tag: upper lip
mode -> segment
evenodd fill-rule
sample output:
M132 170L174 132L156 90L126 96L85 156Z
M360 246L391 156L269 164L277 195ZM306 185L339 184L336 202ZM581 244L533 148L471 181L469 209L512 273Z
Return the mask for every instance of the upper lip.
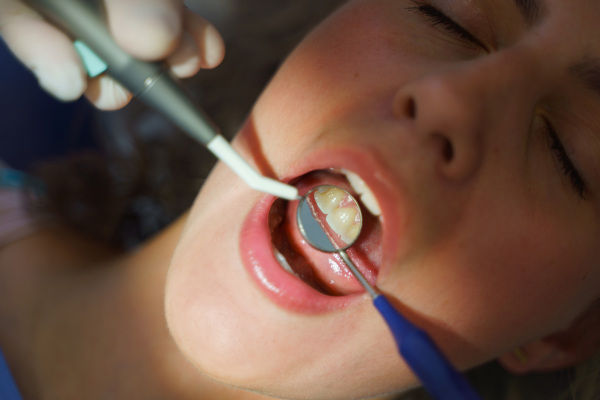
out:
M274 174L279 180L288 183L301 176L313 171L339 168L354 172L362 178L372 191L379 204L381 212L381 236L382 255L376 285L379 286L383 270L390 268L394 261L397 249L401 218L399 210L402 206L401 198L402 188L396 184L393 173L374 149L352 143L339 145L339 143L330 147L324 146L299 155L296 160L292 160L286 170L276 169L279 173ZM287 274L279 265L267 242L271 243L268 225L268 211L276 198L269 196L262 196L244 222L240 239L240 247L243 263L258 286L271 300L285 308L310 313L328 311L348 306L363 295L330 296L322 294L304 284L293 283L298 279Z

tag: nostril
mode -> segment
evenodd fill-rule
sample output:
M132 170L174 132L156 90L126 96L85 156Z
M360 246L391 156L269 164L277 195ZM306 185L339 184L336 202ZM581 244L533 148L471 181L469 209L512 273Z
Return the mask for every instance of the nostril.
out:
M409 118L414 119L416 116L416 112L417 112L416 108L416 104L413 98L410 98L406 103L404 112Z
M400 119L408 119L412 120L416 119L417 113L417 106L414 96L400 94L395 97L392 104L392 111L395 116Z
M443 143L442 154L445 162L448 163L452 161L454 157L454 148L451 142L447 138L443 138Z
M434 144L430 148L434 162L434 168L446 178L449 178L457 182L463 181L471 176L477 171L482 159L482 152L476 140L468 141L461 141L462 138L458 138L437 133L433 133L433 138Z
M455 152L454 147L451 141L444 135L438 133L433 135L433 136L438 143L438 150L443 162L447 164L453 161L455 156Z

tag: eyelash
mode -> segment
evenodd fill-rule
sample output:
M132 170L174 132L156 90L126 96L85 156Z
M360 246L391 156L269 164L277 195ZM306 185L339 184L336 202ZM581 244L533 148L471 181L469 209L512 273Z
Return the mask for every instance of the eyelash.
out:
M460 39L484 48L486 47L468 31L437 8L420 0L410 0L416 6L407 7L407 10L415 12L425 16L428 22L433 26L441 25L447 31ZM572 187L579 197L584 199L586 194L586 186L584 181L580 174L573 164L552 125L545 119L543 120L549 141L549 146L560 165L561 171L569 180Z
M429 4L427 4L419 0L410 0L416 6L407 7L407 10L418 13L426 17L428 22L433 26L441 25L446 31L460 39L484 48L487 46L484 45L467 30L460 25L437 8Z
M568 178L573 188L580 198L585 199L586 193L587 192L585 182L578 171L573 164L552 125L545 119L544 120L545 128L548 136L550 149L551 149L560 165L562 173Z

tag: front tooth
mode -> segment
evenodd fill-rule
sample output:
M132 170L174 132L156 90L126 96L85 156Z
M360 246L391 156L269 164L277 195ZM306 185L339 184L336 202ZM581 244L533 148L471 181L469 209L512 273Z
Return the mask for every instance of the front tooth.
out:
M346 195L344 191L338 188L334 187L327 187L322 188L318 188L314 195L316 202L320 209L324 214L328 214L332 211L337 208L340 203Z
M345 207L347 208L338 208L334 210L327 215L326 220L329 225L335 233L339 235L343 238L354 224L357 213L357 210L354 208Z
M361 195L361 199L366 208L374 215L379 216L381 215L381 211L379 205L372 192L368 189Z
M361 194L364 192L367 187L366 183L358 175L347 170L343 170L343 171L352 187L357 193Z
M276 259L282 268L292 274L297 276L297 274L293 270L289 264L287 260L279 250L275 248L273 248L274 254Z
M370 212L372 214L376 216L380 216L381 212L380 207L375 197L370 189L364 181L356 174L347 170L342 170L349 182L353 189L359 194L362 201L365 206Z

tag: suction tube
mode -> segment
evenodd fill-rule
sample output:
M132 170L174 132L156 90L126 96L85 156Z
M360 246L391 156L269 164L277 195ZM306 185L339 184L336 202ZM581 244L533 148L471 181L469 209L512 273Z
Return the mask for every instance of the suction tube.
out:
M217 157L228 164L251 188L290 200L299 199L297 188L261 175L240 156L221 135L219 130L204 110L195 104L178 83L164 69L161 64L138 60L119 47L106 27L104 10L96 1L82 0L27 0L30 4L44 15L52 22L74 38L83 42L100 58L105 62L108 68L107 73L143 101L166 116L185 132L207 147Z

